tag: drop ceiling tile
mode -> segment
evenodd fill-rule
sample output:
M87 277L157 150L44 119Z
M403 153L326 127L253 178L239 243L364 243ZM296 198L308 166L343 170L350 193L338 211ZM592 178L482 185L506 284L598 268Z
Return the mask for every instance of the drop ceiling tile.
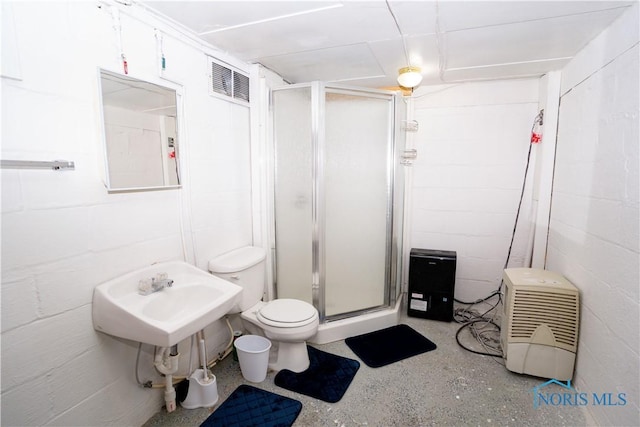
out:
M437 6L435 1L403 1L397 2L390 2L391 9L396 16L400 27L404 35L409 36L423 34L431 34L436 32L436 14Z
M332 81L340 81L384 76L384 72L367 44L361 43L353 45L337 47L263 58L258 59L260 63L280 73L287 80L293 83L299 83L317 80Z
M259 58L347 45L399 37L398 32L383 2L345 2L343 7L335 8L263 23L203 35L202 37L212 44L237 56L241 59L250 61Z
M369 43L370 49L380 65L384 73L392 75L397 73L398 69L407 65L407 63L402 42L400 38L395 38L397 39L378 41Z
M631 4L631 1L445 1L438 4L441 30L445 32L489 26L531 21L542 19L616 8ZM622 8L615 13L622 13Z
M602 29L617 17L619 10L612 10L533 21L450 32L443 36L443 44L446 57L446 69L453 68L531 61L535 60L571 57L578 51Z
M550 71L561 69L569 60L558 60L544 61L515 64L507 64L484 67L464 68L444 71L444 82L449 83L467 81L479 80L502 79L541 76Z
M283 16L311 11L322 8L341 5L340 1L216 1L144 1L145 4L179 22L197 33L201 33L249 23L264 20L272 19Z
M437 74L438 70L439 59L438 42L435 34L428 35L424 35L411 37L406 37L406 42L411 64L422 68L423 75L432 74Z

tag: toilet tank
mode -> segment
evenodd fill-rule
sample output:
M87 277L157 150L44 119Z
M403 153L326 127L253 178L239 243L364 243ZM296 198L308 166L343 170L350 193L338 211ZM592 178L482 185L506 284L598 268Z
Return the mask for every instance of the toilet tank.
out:
M231 312L241 312L246 310L260 301L263 297L265 280L265 264L266 252L262 247L247 246L223 254L209 261L208 266L210 272L219 277L229 281L243 288L241 300Z

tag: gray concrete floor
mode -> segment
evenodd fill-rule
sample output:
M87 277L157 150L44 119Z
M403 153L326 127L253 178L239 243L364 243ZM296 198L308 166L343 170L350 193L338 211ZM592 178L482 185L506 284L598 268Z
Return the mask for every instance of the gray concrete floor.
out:
M583 407L557 406L542 406L534 409L532 389L547 380L509 372L502 364L500 359L470 353L458 346L454 336L460 324L413 318L402 315L399 322L407 324L437 344L438 349L380 368L371 368L363 363L342 399L336 403L329 403L281 388L274 384L274 372L269 372L265 381L257 385L244 380L237 362L229 356L212 369L218 380L219 406L240 384L247 384L301 401L304 406L293 426L307 426L459 426L463 425L538 426L578 426L594 424ZM179 407L171 414L163 410L148 420L143 427L174 426L199 426L213 411L205 408L189 410ZM343 341L315 346L321 350L360 361ZM563 393L562 387L552 385L547 391ZM472 338L464 339L463 343L473 345ZM481 350L477 343L474 348Z

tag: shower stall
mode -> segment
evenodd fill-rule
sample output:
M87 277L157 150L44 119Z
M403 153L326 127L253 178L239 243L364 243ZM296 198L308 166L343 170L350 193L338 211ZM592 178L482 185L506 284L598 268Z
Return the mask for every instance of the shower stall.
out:
M406 116L406 105L401 97L392 92L314 82L272 89L270 106L273 128L272 175L273 193L271 243L273 276L276 298L295 298L309 302L317 308L320 316L320 328L315 342L323 343L397 324L401 289L402 228L404 189L403 168L400 161L404 148L404 133L399 125Z

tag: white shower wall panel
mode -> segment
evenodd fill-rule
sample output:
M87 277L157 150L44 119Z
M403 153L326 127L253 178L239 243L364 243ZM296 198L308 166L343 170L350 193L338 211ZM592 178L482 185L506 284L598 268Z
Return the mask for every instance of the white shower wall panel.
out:
M275 243L278 253L276 260L275 276L278 296L299 299L312 304L313 263L312 252L313 232L313 161L311 88L306 87L273 93L274 102L279 106L273 113L276 146L274 154L274 178L276 185L274 192L274 205L277 221L275 225Z

